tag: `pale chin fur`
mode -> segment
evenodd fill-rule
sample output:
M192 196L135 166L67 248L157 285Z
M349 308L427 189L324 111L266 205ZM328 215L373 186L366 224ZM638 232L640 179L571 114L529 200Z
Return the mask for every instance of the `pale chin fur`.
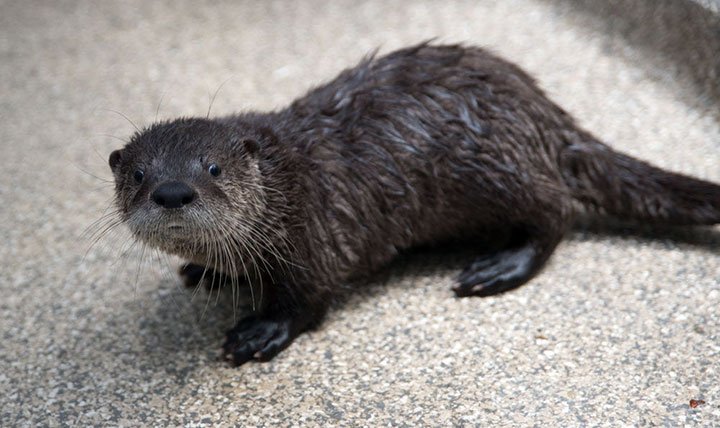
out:
M202 236L212 236L216 231L208 226L212 224L212 220L198 221L199 216L208 217L208 213L204 210L193 207L184 208L181 212L173 213L164 212L161 208L153 208L141 207L127 218L126 223L135 238L151 247L170 253L181 255L190 249L197 249L203 247Z

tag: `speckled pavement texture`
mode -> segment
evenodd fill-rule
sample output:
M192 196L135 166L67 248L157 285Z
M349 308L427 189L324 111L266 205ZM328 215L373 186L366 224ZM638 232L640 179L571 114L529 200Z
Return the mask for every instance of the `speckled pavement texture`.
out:
M488 46L535 74L550 96L579 118L582 124L619 149L675 170L720 182L720 129L711 104L692 101L686 86L669 68L648 70L619 39L605 37L562 2L524 0L386 2L345 0L328 2L142 2L0 1L0 292L0 426L72 425L83 426L207 425L268 426L680 426L720 426L720 229L632 233L624 227L581 227L562 243L543 274L517 291L486 299L456 299L450 290L454 276L470 255L458 250L436 249L406 256L373 279L363 291L332 312L319 330L303 336L272 362L231 368L215 360L222 336L237 314L221 300L184 290L174 272L180 261L142 253L121 229L91 247L82 232L107 209L112 194L106 158L134 129L116 110L141 126L160 118L207 114L210 95L225 81L212 108L213 114L281 106L379 46L383 52L431 37ZM695 409L688 406L691 399L706 401Z

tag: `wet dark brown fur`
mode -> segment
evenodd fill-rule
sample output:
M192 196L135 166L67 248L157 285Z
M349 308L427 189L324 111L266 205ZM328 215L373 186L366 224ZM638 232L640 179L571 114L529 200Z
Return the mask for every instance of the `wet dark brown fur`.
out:
M619 217L646 222L692 225L720 223L720 186L659 169L614 151L574 124L573 119L544 95L532 78L512 64L476 47L418 45L378 58L371 57L278 112L249 113L214 119L182 119L156 124L135 135L127 146L109 158L116 180L117 201L124 220L141 241L190 260L183 272L196 281L207 268L231 278L248 277L259 309L229 332L223 350L234 363L270 359L302 332L319 323L333 298L353 279L374 272L408 247L461 239L477 243L480 249L489 237L504 236L502 250L481 256L461 273L454 291L459 296L496 294L521 285L537 274L571 225L579 204Z

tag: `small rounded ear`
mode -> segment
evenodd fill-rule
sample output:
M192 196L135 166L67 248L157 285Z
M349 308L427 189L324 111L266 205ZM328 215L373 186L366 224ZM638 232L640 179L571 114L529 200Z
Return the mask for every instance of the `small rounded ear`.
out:
M115 150L110 154L108 162L111 169L111 170L115 171L115 170L119 164L122 159L122 150Z
M248 154L252 155L256 154L259 150L260 149L260 145L258 141L254 139L248 138L242 140L242 143L244 147Z

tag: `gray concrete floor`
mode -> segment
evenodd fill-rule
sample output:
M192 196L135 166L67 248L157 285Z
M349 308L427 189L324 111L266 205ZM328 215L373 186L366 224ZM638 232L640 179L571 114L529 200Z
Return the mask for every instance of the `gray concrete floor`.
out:
M486 45L535 74L548 93L589 128L615 147L669 168L720 182L720 128L707 109L687 102L683 86L670 72L648 72L634 62L632 50L582 25L583 20L547 2L528 0L483 1L355 2L290 2L0 2L0 261L0 425L322 425L367 426L462 425L523 426L720 425L720 229L636 236L620 228L611 233L578 230L561 245L544 273L518 291L487 299L455 299L449 289L466 256L438 250L404 258L374 279L368 288L332 313L320 330L304 335L272 362L233 369L214 360L225 329L233 325L233 310L200 292L193 300L174 274L178 261L146 253L144 259L123 230L114 233L92 248L82 232L107 209L112 193L106 159L134 130L115 110L142 126L153 121L160 101L159 118L206 114L210 94L226 80L213 106L213 114L281 106L379 46L383 52L430 37ZM702 399L707 403L692 410L690 399Z

